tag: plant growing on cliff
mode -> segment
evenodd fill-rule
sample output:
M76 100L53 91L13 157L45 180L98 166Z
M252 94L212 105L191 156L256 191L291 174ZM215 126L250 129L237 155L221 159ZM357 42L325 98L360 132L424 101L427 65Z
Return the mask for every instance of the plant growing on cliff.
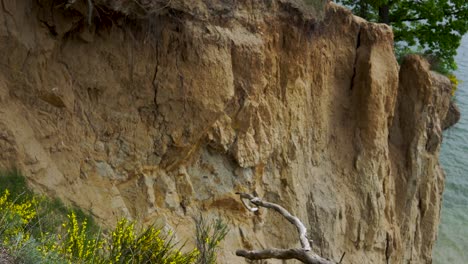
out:
M25 242L29 240L30 234L24 231L30 223L32 219L36 216L36 212L34 208L38 202L34 198L28 201L17 202L17 199L11 199L10 191L6 190L0 197L0 232L1 244L17 248L22 246Z
M456 92L458 88L458 86L460 82L461 81L457 79L457 78L453 73L449 73L447 76L452 84L452 88L451 92L452 98L454 97Z
M103 264L126 263L191 264L216 264L216 253L220 242L227 235L227 225L219 219L208 223L200 216L196 221L196 232L197 248L183 252L177 244L171 231L166 232L161 228L151 226L141 229L136 228L137 223L126 219L121 219L113 230L102 230L93 223L92 219L79 210L71 210L65 207L61 202L36 195L27 187L24 177L17 172L0 173L0 250L6 250L7 255L11 256L15 259L15 263L32 263L36 264L63 263L99 263Z
M55 233L40 232L36 238L33 234L34 226L30 225L37 214L37 210L40 205L35 197L18 203L18 197L13 197L9 191L5 190L0 196L0 246L9 250L10 254L20 263L100 263L104 264L123 263L149 263L172 264L184 264L195 263L199 254L197 248L185 253L175 247L174 236L152 226L146 228L139 232L135 229L135 222L131 222L125 219L120 220L115 228L106 234L96 233L90 233L87 219L79 220L76 213L72 211L67 216L67 221L57 228Z
M200 253L196 263L199 264L215 264L217 259L216 252L219 247L219 243L224 239L228 232L227 225L219 218L211 222L207 222L205 218L201 215L195 219L196 231L196 240L197 248Z
M355 14L373 22L385 23L392 26L395 36L396 51L406 50L410 49L417 50L422 50L427 55L431 57L432 63L444 73L451 71L456 69L455 56L463 35L468 31L468 1L464 0L435 0L425 1L403 0L339 0L335 1L351 8Z
M108 259L102 263L150 263L175 264L194 263L198 256L198 250L194 249L187 253L183 253L175 247L174 237L171 232L166 234L160 229L150 226L138 233L135 229L135 223L122 218L118 223L112 234L110 242L106 247L110 254Z

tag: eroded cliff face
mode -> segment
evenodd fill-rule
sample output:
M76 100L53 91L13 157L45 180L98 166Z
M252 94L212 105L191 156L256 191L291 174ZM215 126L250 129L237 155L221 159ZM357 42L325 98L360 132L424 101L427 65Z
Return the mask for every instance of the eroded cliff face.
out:
M335 4L317 1L312 7L305 8L300 1L272 0L217 1L213 0L179 1L148 1L150 14L143 13L127 1L95 1L90 27L86 0L67 5L58 1L0 0L0 165L5 168L15 166L23 171L34 188L88 210L102 223L110 226L122 215L147 223L155 222L169 224L183 238L194 237L193 217L200 212L209 216L219 215L229 223L230 231L222 247L218 263L243 263L233 252L238 248L291 247L299 244L294 229L275 212L262 211L258 216L247 212L235 195L235 191L254 192L267 200L281 204L302 219L310 230L316 252L336 260L346 251L346 263L429 263L437 229L444 176L438 161L442 123L449 108L451 82L429 70L428 64L418 57L408 57L400 69L393 54L392 32L388 26L368 23Z

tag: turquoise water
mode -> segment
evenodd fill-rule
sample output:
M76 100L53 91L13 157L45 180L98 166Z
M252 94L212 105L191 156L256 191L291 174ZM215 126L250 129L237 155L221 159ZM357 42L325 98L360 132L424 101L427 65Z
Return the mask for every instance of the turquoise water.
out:
M448 130L444 132L444 136L440 158L443 167L446 173L446 185L443 200L441 219L438 238L434 251L434 264L448 263L455 264L468 264L468 36L465 36L459 49L456 59L459 68L455 75L463 82L459 86L456 96L456 100L461 111L462 115L460 122Z

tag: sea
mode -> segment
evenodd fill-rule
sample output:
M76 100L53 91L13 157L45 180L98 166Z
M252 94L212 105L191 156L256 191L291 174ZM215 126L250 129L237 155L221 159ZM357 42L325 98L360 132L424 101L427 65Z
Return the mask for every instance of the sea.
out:
M465 35L457 52L456 61L458 65L458 70L454 73L461 82L455 95L455 99L462 113L460 122L453 127L445 131L443 139L440 157L440 161L446 174L441 215L441 222L439 229L438 237L433 252L433 264L468 264L468 35Z

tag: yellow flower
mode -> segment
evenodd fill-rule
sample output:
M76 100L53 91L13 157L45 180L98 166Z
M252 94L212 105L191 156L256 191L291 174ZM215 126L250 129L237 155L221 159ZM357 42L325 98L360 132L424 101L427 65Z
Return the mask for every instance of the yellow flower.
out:
M451 73L447 75L447 76L451 82L452 84L452 88L451 95L454 96L456 91L458 87L459 82L460 82L454 74Z

